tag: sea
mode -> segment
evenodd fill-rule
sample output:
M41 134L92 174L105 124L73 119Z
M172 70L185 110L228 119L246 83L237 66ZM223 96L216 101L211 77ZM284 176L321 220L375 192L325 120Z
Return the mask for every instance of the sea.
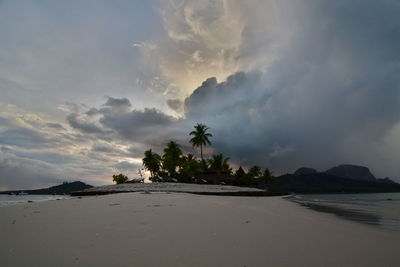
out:
M53 200L70 198L70 196L66 195L18 195L14 195L0 194L0 207L3 206L18 204L23 203L27 203L28 201L39 202Z
M390 232L400 234L400 193L370 193L366 194L319 194L297 195L291 195L286 198L307 208L320 212L329 213L341 218L359 223L377 227Z

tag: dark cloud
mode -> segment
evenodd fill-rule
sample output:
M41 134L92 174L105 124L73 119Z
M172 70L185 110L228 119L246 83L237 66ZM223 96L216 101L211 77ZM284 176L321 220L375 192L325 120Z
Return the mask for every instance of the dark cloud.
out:
M46 123L47 127L59 130L66 130L61 124L57 123L53 123L49 122L50 123Z
M263 91L265 87L261 84L261 74L258 72L247 73L239 72L234 75L229 76L225 82L218 83L215 77L210 78L203 82L201 86L194 90L194 91L185 101L185 112L188 117L192 119L201 118L206 114L210 114L229 113L240 107L241 105L248 106L258 103L257 102L261 100L255 95L256 91Z
M107 101L103 104L101 109L97 110L97 113L100 114L116 113L129 112L131 109L131 105L130 101L126 98L117 98L107 97ZM94 109L92 109L88 111L89 115L90 113L94 113Z
M85 114L89 116L93 116L99 114L99 110L96 108L92 108L88 110Z
M113 153L119 152L120 151L111 145L107 144L96 144L92 147L92 151L96 152Z
M114 131L121 137L125 139L138 141L139 140L144 140L152 136L156 136L161 135L161 131L166 131L168 127L175 123L177 120L156 109L152 108L146 108L143 110L132 110L131 112L121 113L103 114L105 115L99 119L100 123L105 127Z
M140 164L136 164L125 161L123 161L114 165L113 167L119 171L127 171L134 172L139 168L142 166Z
M142 156L143 151L151 145L157 149L164 145L166 139L178 139L182 137L182 120L174 118L155 108L145 108L142 110L129 108L130 105L128 99L123 99L109 98L105 104L101 105L103 108L98 109L94 107L83 109L75 108L73 113L67 115L67 120L72 127L83 134L79 139L95 142L92 148L92 152L101 152L114 156ZM129 142L136 144L129 147L134 148L127 151L123 151L112 145L119 142L123 144ZM85 134L93 134L92 137L85 136ZM95 155L91 152L91 157L100 157ZM99 140L106 141L103 143L98 143ZM76 135L75 139L78 139Z
M183 102L179 99L168 99L167 102L168 107L177 112L181 112L183 108Z
M219 83L213 78L208 79L185 100L185 112L187 120L206 123L214 134L214 147L242 164L252 164L267 165L280 172L290 171L303 165L324 168L345 162L369 166L377 172L383 175L399 176L395 159L388 159L388 155L400 155L400 150L394 151L394 143L389 149L387 135L399 135L398 130L394 130L400 122L400 52L397 48L400 44L400 37L395 33L400 31L400 20L396 15L400 10L400 6L392 1L362 1L347 1L323 2L303 1L306 5L296 11L296 15L287 21L294 32L292 41L278 50L273 61L266 70L236 73L228 78L226 82Z
M144 152L147 148L142 146L138 147L140 146L131 146L128 148L129 156L131 157L138 158L142 158L144 154Z
M92 147L91 152L104 154L108 156L119 157L132 157L132 153L129 148L126 150L120 148L114 143L108 143L103 142L99 143L95 143Z
M127 98L123 98L119 99L117 98L107 97L107 99L106 103L103 104L103 106L112 107L119 107L130 108L132 106L130 102Z
M79 118L79 114L75 113L74 113L67 115L66 119L70 126L84 133L93 134L101 134L105 131L98 126L91 122L86 121Z

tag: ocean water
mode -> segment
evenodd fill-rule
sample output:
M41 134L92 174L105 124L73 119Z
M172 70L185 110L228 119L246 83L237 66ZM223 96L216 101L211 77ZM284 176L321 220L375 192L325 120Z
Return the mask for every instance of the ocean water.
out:
M70 196L52 195L6 195L0 194L0 207L3 206L17 204L22 203L26 203L29 201L38 202L51 200L64 199L70 198Z
M290 200L310 209L322 212L333 214L341 218L376 227L399 234L400 234L400 193L375 193L371 194L321 194L299 195L291 195L287 197Z

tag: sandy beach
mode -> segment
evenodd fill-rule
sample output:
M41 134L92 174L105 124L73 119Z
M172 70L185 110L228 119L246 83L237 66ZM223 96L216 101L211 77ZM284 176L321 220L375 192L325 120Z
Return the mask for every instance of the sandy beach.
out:
M1 231L0 254L0 265L4 267L13 266L241 266L399 266L398 248L400 247L400 236L371 227L339 219L332 215L320 213L301 207L280 197L250 197L206 196L181 193L124 193L111 195L83 197L64 200L22 204L0 207L0 227Z

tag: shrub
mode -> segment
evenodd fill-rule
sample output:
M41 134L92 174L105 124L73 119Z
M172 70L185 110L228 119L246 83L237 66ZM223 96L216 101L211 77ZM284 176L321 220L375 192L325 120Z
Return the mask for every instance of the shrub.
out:
M113 175L113 181L117 183L118 184L125 183L128 179L129 178L125 175L121 173L117 175Z

